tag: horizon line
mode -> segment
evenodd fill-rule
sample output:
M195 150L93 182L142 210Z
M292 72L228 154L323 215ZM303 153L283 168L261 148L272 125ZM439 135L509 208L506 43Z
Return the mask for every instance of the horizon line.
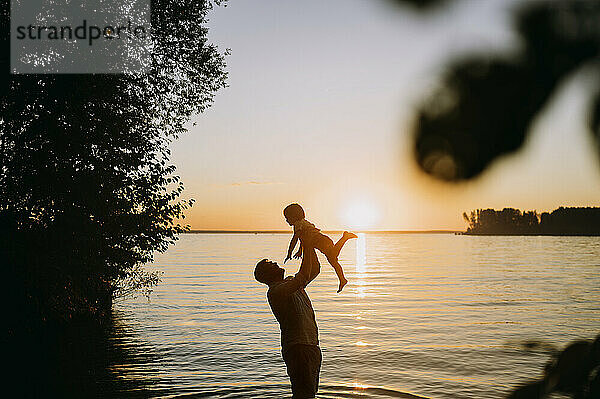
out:
M208 229L192 229L181 234L290 234L292 230L230 230ZM463 233L465 230L435 229L430 229L428 230L352 230L356 233L369 233L392 234L448 234ZM346 230L320 230L325 233L342 233Z

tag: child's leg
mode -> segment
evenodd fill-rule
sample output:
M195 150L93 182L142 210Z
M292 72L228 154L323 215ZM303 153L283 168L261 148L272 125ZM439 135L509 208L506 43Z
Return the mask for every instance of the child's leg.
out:
M350 239L357 238L356 234L346 231L345 231L342 236L334 246L333 248L332 255L337 259L342 248L346 242L346 241Z
M302 264L306 262L311 262L312 264L310 275L307 284L316 278L320 271L320 264L317 256L314 247L303 247Z
M330 237L322 234L315 240L315 247L325 254L329 262L334 269L339 280L338 294L344 287L348 281L345 277L341 266L338 260L338 257L342 247L348 239L354 238L358 237L354 234L349 232L345 232L338 242L334 245Z
M347 284L348 280L345 278L343 270L337 258L333 258L327 255L327 259L334 269L339 280L338 293L341 292L345 285Z

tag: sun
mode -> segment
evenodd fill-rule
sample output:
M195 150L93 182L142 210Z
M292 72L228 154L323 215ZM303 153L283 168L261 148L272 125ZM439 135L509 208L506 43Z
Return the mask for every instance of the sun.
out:
M371 200L365 199L354 199L341 208L341 217L342 223L350 229L359 230L374 228L379 220L380 215L377 207Z

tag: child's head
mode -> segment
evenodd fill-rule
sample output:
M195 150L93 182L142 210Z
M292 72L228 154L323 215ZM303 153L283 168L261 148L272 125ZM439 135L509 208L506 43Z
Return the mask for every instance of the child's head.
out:
M284 209L283 213L286 220L288 224L292 225L296 222L300 220L305 218L305 214L303 209L298 203L294 203L289 205Z

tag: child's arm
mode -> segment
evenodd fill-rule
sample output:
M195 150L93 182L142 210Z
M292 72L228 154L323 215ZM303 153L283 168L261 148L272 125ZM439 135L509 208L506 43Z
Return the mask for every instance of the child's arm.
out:
M285 257L284 263L291 259L292 257L292 253L297 243L299 236L298 238L298 234L294 233L294 234L289 245L289 246L286 258Z
M294 258L297 259L301 257L303 252L303 247L302 243L301 243L297 252L296 253L295 255L294 253Z

